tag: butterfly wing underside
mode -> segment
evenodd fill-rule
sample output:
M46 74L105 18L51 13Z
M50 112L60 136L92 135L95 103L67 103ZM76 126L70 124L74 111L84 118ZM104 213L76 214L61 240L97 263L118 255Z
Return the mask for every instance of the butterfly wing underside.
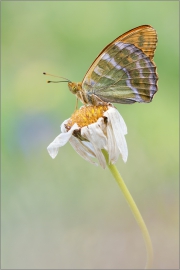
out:
M92 64L84 77L82 84L82 88L88 96L94 95L106 102L130 104L136 102L150 102L157 91L157 84L158 76L156 72L156 64L153 62L154 52L156 48L157 40L157 35L155 29L148 25L143 25L129 31L115 39L115 40L105 47Z

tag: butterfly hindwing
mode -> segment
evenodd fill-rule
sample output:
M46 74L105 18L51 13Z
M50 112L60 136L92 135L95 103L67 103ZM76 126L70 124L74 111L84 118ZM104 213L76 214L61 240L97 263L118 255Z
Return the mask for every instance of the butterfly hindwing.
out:
M141 26L129 31L116 39L107 46L105 48L94 61L84 78L82 84L82 88L86 93L88 95L94 94L95 95L104 101L115 103L123 103L146 102L150 102L157 89L157 83L158 77L156 71L156 67L153 61L154 51L156 47L157 38L156 31L150 26Z

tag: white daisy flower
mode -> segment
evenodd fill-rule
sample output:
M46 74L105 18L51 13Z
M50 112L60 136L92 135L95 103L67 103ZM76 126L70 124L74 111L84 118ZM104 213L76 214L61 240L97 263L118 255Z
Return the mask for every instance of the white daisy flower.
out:
M107 105L91 106L83 106L78 110L68 119L63 122L61 126L61 132L47 148L49 153L52 158L55 158L58 153L59 148L66 144L69 141L72 146L78 154L86 160L94 164L97 164L91 159L95 156L98 160L100 165L104 168L106 167L106 161L104 156L101 150L104 149L108 152L109 156L109 163L115 164L118 159L119 155L121 155L124 162L128 161L127 160L128 154L128 150L126 141L125 136L127 133L127 128L125 123L122 117L119 113L118 110L111 105Z

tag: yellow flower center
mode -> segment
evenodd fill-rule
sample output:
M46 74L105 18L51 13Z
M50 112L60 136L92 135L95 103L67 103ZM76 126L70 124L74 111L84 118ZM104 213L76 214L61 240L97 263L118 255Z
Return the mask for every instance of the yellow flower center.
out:
M73 115L71 117L66 125L67 129L70 129L76 122L80 128L87 126L93 123L97 122L98 119L103 116L103 113L108 110L108 106L106 105L101 105L97 106L84 106L80 108L81 109L75 111Z

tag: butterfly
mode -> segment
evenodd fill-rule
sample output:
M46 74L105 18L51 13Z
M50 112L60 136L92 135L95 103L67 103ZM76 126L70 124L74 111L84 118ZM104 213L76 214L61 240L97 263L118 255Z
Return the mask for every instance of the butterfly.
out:
M154 95L158 89L157 85L158 77L156 70L156 66L153 60L157 42L157 34L155 29L149 25L142 25L127 32L118 37L103 49L94 61L86 73L82 82L76 83L62 77L68 84L70 91L77 96L77 99L80 99L83 104L96 105L101 105L105 103L114 103L131 104L136 102L143 103L151 102ZM42 74L54 76L45 72ZM60 82L58 81L47 81L50 82Z
M84 104L88 104L97 105L103 102L130 104L136 102L145 103L150 102L158 89L157 85L158 77L155 63L153 62L154 52L156 48L157 40L157 34L154 28L149 25L142 25L127 32L118 37L103 49L94 61L87 72L82 82L76 83L68 81L68 86L71 92L77 96Z

